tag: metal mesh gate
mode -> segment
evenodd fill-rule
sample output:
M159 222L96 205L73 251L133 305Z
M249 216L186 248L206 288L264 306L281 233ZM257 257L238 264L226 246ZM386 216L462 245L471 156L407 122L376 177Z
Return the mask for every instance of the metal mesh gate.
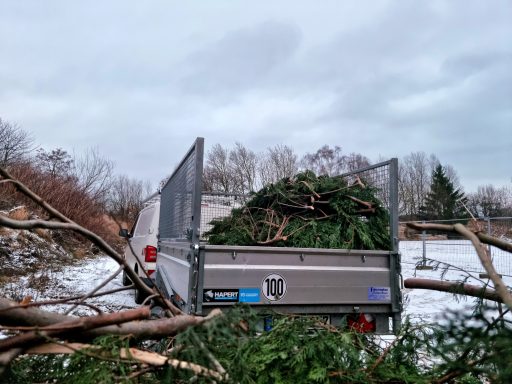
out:
M183 159L162 189L161 194L161 200L159 232L160 239L186 240L191 241L197 238L199 233L201 190L201 179L203 162L204 138L197 138L194 144Z
M212 220L220 219L231 214L232 209L241 207L245 204L249 197L249 195L209 192L203 192L201 200L201 217L200 232L202 240L207 240L204 234L212 228L211 224Z
M419 232L408 229L404 233L405 241L401 241L400 247L403 255L403 262L417 265L421 268L442 263L444 268L455 270L461 269L468 272L483 273L484 269L471 242L462 236L457 234L432 231ZM512 217L502 217L498 218L485 218L476 220L460 219L445 220L423 221L417 223L434 223L452 225L456 223L462 223L472 230L477 230L508 241L512 236ZM508 252L492 246L487 246L494 265L499 274L512 277L512 258ZM403 221L404 226L408 223Z
M364 184L369 185L376 189L376 195L390 214L390 236L393 251L398 251L398 161L395 157L393 159L342 175L349 183L356 182L358 177Z

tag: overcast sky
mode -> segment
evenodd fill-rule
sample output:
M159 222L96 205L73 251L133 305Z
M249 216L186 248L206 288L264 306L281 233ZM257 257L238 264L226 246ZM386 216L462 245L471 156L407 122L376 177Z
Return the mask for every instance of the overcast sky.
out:
M230 147L237 141L257 152L278 144L290 145L300 155L315 151L324 144L342 146L344 153L359 152L373 159L399 157L418 151L436 154L443 164L453 165L467 193L484 184L512 185L512 1L305 1L221 0L197 1L99 1L1 0L0 5L0 117L32 133L36 142L46 149L60 148L79 152L94 147L116 163L116 172L156 183L171 172L197 136L204 137L207 150L217 143Z

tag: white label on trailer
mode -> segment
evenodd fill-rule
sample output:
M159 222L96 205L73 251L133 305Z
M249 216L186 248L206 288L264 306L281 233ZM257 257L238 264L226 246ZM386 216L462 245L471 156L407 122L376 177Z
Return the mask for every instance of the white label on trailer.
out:
M287 288L286 280L279 274L274 273L265 277L262 283L262 293L268 300L273 301L277 301L281 299L285 296Z
M369 287L368 290L368 300L371 301L390 301L391 299L391 292L389 287Z

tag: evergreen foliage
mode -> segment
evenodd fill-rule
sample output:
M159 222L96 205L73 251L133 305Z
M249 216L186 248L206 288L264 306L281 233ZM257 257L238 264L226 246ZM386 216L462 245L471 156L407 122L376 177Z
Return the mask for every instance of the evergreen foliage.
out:
M251 199L243 207L233 210L230 216L210 222L213 226L211 230L205 234L210 244L241 245L264 245L311 248L372 249L390 250L389 225L389 215L376 196L377 190L360 182L350 186L342 177L316 176L312 171L306 171L291 178L285 178L274 184L269 184L253 195Z
M422 210L424 218L430 220L443 220L466 217L466 213L462 203L465 203L467 200L463 193L460 189L456 189L454 185L447 176L445 170L441 164L438 164L432 174L432 180L430 188L430 192L426 195L425 205Z
M482 307L477 314L451 313L445 322L432 325L405 323L399 334L392 338L351 332L325 324L315 317L302 317L273 314L273 327L271 331L262 331L262 317L247 306L238 306L202 326L191 328L174 338L165 339L152 344L146 341L139 345L180 360L192 362L215 370L213 358L224 367L227 374L224 382L245 384L266 383L457 383L474 384L488 382L505 384L512 382L512 325L506 318L492 319L496 313L494 309ZM18 358L12 365L9 374L3 377L8 383L45 382L60 383L214 383L211 378L196 376L190 371L168 367L148 368L135 360L119 358L120 349L128 347L129 339L104 336L96 341L97 347L68 356L43 356Z

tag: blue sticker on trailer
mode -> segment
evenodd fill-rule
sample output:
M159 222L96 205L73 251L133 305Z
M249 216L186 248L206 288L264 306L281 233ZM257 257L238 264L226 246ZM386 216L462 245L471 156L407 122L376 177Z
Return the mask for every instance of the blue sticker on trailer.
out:
M239 302L250 303L259 303L260 301L260 292L259 288L240 288L239 291Z
M369 287L368 290L368 300L371 301L390 301L391 299L391 295L390 288L388 287Z

